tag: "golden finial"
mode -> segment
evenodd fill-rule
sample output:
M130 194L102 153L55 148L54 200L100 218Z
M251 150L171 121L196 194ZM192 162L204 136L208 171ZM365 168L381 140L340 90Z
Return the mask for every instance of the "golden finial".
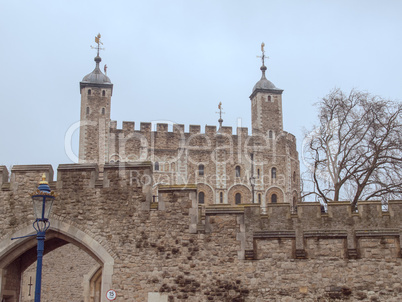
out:
M92 49L97 49L97 56L99 56L99 50L104 50L104 48L101 48L100 45L104 45L103 44L100 39L101 39L101 35L99 32L97 36L95 36L95 41L97 44L97 46L93 47L95 46L91 46Z
M98 45L101 44L103 45L104 44L100 41L101 35L99 32L97 36L95 36L95 41Z
M215 112L218 113L219 113L220 117L218 121L220 126L219 127L219 131L221 130L222 126L223 119L222 118L222 114L225 112L222 112L222 102L219 102L218 106L219 112Z
M44 172L42 175L42 182L41 180L39 184L48 184L47 180L46 182L46 176Z
M265 44L263 41L261 44L261 50L262 54L261 56L257 56L257 57L262 59L262 66L265 66L265 51L264 46L265 48Z

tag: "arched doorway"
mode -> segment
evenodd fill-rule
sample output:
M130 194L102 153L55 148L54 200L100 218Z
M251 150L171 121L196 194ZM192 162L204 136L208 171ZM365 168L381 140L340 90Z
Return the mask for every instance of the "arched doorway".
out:
M79 301L88 302L92 301L97 302L107 302L105 294L107 290L111 288L112 282L114 259L106 250L103 246L86 233L68 223L51 218L51 224L50 228L46 234L44 264L46 263L45 257L51 256L54 250L57 255L57 250L65 249L69 246L79 252L81 256L85 256L94 262L87 264L92 266L97 265L98 269L90 276L86 278L90 284L85 287L81 292ZM36 236L15 240L11 240L12 237L18 237L34 233L31 225L27 225L14 233L4 237L0 242L0 298L7 302L30 301L29 296L34 290L34 286L32 282L35 275L32 271L32 266L36 264ZM91 298L91 283L98 288L98 293L92 296L97 297L97 301ZM27 279L23 280L23 273L26 272L25 276ZM66 268L74 270L73 265ZM71 280L65 280L67 286ZM42 293L43 291L43 283L42 284ZM68 263L68 259L64 263ZM79 282L83 282L82 278Z

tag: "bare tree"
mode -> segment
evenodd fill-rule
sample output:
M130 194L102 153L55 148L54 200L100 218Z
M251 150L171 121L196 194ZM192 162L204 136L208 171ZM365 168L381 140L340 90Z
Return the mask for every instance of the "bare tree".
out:
M314 190L305 194L317 194L324 203L331 201L349 200L354 208L358 200L367 200L380 199L384 201L402 197L402 104L354 90L347 95L339 89L335 89L317 104L319 109L319 124L310 133L306 134L303 147L303 162L308 166L310 179L314 184Z

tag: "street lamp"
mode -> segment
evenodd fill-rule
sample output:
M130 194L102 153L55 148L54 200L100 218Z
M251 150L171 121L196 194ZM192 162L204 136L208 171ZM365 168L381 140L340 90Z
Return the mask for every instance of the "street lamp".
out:
M37 266L36 271L35 294L34 302L40 302L41 292L42 262L44 250L45 232L49 229L50 223L48 219L50 214L53 203L56 196L54 192L50 190L49 184L46 180L45 174L43 174L41 183L40 182L37 190L31 194L33 205L34 212L36 219L33 226L37 233Z

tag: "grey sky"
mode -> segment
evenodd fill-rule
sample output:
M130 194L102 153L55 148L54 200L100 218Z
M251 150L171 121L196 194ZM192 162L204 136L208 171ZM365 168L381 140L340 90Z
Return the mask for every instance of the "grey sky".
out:
M2 106L0 122L1 132L0 165L51 163L56 171L58 163L71 163L64 150L64 139L67 129L79 119L80 100L79 83L84 76L93 70L95 51L90 49L96 34L100 31L106 50L101 52L102 64L108 64L108 75L114 85L112 101L112 119L119 121L135 121L137 130L140 122L163 120L185 124L187 132L189 124L202 125L218 125L217 104L222 101L224 110L224 125L236 127L240 117L242 126L249 127L251 117L249 96L254 85L260 78L260 43L266 42L267 76L278 88L284 89L283 98L284 129L296 135L300 154L304 128L310 128L316 120L316 110L312 105L336 86L348 91L353 87L396 100L402 97L401 57L402 1L243 1L174 1L16 1L0 2L0 34L1 82L0 97ZM73 146L77 151L77 134Z

